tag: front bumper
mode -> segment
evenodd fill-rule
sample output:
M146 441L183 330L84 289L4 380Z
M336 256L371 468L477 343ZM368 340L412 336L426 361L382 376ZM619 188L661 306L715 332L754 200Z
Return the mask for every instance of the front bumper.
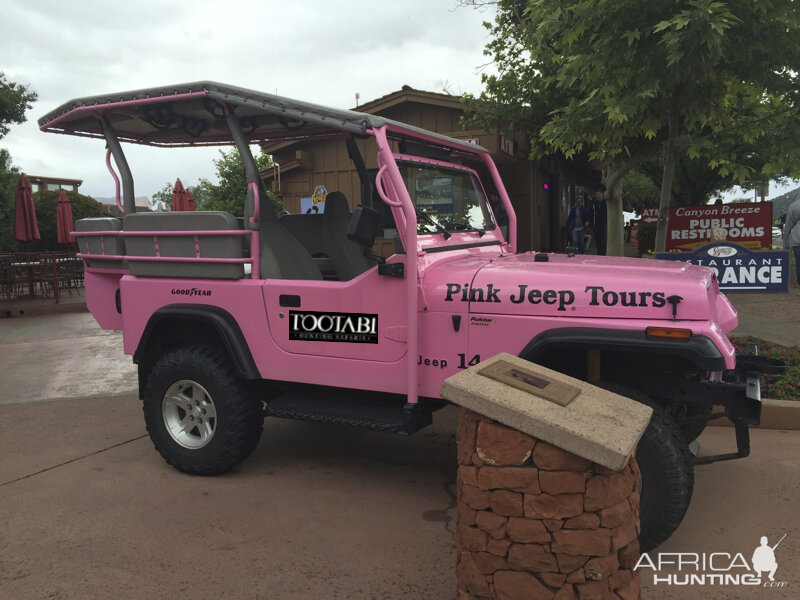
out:
M760 381L760 374L782 374L787 368L784 362L776 359L758 356L758 350L756 345L748 346L744 354L737 355L736 368L723 374L722 381L716 382L702 382L706 392L696 396L694 402L709 403L723 407L725 411L684 420L708 420L725 416L732 422L735 432L737 452L728 453L694 458L694 464L704 464L746 457L750 454L750 445L749 428L759 426L762 407Z
M640 389L652 388L654 384L658 387L657 397L668 404L692 406L719 406L725 410L681 419L677 424L682 425L708 421L726 416L734 426L736 441L736 452L694 458L695 464L704 464L746 457L750 454L749 428L760 425L761 405L760 374L779 374L785 371L786 365L780 360L758 356L757 347L749 346L744 354L737 355L736 368L724 372L715 380L691 380L683 377L660 374L657 383L648 380L643 372L639 381Z

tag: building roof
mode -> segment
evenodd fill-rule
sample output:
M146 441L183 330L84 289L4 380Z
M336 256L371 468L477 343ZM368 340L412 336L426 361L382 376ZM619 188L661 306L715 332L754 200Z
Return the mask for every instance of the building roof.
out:
M392 107L407 102L415 102L430 105L435 105L462 110L464 110L459 97L448 94L437 93L414 89L407 85L403 85L401 89L358 106L358 110L368 113L373 114L379 113Z
M46 176L42 176L26 174L26 176L31 183L39 182L44 183L50 183L67 184L79 186L83 183L83 179L76 179L56 177Z

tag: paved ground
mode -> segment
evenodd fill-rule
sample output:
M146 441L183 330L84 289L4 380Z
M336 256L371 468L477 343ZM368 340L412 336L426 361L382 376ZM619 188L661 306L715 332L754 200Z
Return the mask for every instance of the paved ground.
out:
M739 335L750 335L775 342L782 345L792 346L800 344L800 289L791 286L788 293L744 293L728 294L730 299L739 313L739 325L735 333Z
M121 336L119 332L101 330L89 313L49 314L33 317L7 318L0 321L0 405L21 402L34 402L78 397L134 394L137 390L136 369L129 356L123 355Z
M52 598L173 598L181 594L199 598L452 598L454 594L454 407L438 412L434 426L409 438L322 425L268 419L264 439L252 458L233 473L212 479L181 475L162 462L145 435L131 359L122 355L119 333L101 331L86 313L0 320L0 526L0 600ZM653 583L652 573L644 573L644 598L794 598L800 596L800 512L796 508L800 490L800 432L753 431L753 455L747 459L697 468L694 499L682 527L659 551L678 553L741 552L748 561L763 534L773 543L784 533L789 534L777 551L777 581L787 581L787 588L763 590L711 586L682 588ZM784 334L800 341L800 318L796 318L797 289L790 294L765 297L741 294L731 298L741 313L740 333L772 338ZM710 427L700 440L702 454L726 451L734 445L731 429ZM767 329L757 319L781 318L783 324Z
M457 410L452 407L438 413L434 427L409 438L323 425L268 419L265 435L254 456L234 472L217 478L190 477L174 471L157 456L144 432L138 399L127 397L75 399L43 404L21 404L0 406L0 512L0 598L7 600L114 598L258 598L420 598L441 599L454 597L454 429ZM645 598L758 598L761 592L780 599L796 598L800 579L800 564L794 559L800 549L800 513L795 509L800 488L799 434L766 430L753 432L754 455L746 460L698 468L694 499L683 525L660 552L742 552L748 561L762 534L775 541L786 531L789 535L776 553L779 565L777 579L790 585L780 590L740 590L736 587L679 589L662 584L654 586L651 572L644 575ZM730 429L711 428L700 438L703 452L720 452L733 444Z
M138 399L130 397L63 400L43 405L17 405L0 407L0 437L4 457L0 474L0 599L17 600L49 598L165 598L231 599L402 598L450 598L454 589L454 411L441 416L434 427L410 439L323 425L271 420L257 453L235 472L217 478L186 477L164 464L144 433Z

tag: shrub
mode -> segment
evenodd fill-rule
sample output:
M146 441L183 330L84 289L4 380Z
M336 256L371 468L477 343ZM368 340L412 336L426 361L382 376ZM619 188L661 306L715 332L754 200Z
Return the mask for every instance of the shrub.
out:
M42 191L34 194L34 199L38 225L41 238L39 242L35 242L30 245L30 250L76 250L78 245L72 244L66 248L60 247L57 241L57 207L60 191ZM102 206L91 197L69 190L66 193L70 200L74 222L84 218L102 216Z
M653 223L641 223L640 221L637 234L638 242L638 252L640 257L654 251L657 224Z
M781 400L800 401L800 347L796 346L786 347L753 337L730 337L737 353L744 352L746 345L755 344L759 347L759 355L780 359L785 361L788 367L787 371L781 375L761 375L761 391L762 397Z

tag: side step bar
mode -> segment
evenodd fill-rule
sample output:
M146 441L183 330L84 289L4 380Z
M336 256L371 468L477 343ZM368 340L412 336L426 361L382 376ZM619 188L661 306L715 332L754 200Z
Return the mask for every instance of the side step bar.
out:
M412 404L393 399L356 399L345 396L296 392L287 392L267 402L266 415L284 418L344 425L405 435L409 435L432 423L432 410L420 403Z

